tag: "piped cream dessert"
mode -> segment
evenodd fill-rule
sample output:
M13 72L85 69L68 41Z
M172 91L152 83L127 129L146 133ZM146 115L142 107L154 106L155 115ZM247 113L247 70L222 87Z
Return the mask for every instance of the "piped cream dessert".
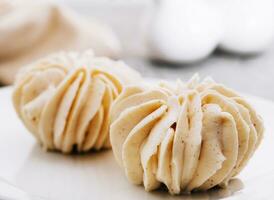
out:
M87 51L83 53L66 52L55 54L37 61L24 68L17 77L13 94L13 103L17 113L24 124L28 129L37 139L45 149L54 150L58 150L67 153L71 152L75 147L78 152L94 149L110 148L109 136L110 106L120 93L125 85L139 82L141 79L139 74L120 61L115 61L101 57L95 57L91 51Z
M143 184L146 190L150 191L159 188L161 184L165 185L171 194L178 194L183 191L188 192L195 190L207 190L216 186L225 187L231 179L241 172L250 159L262 140L264 129L262 120L255 110L242 96L230 89L209 79L200 82L198 76L194 76L189 82L185 83L178 81L177 85L167 84L162 83L156 86L127 86L115 101L111 110L111 116L110 139L115 158L123 169L129 181L135 184Z

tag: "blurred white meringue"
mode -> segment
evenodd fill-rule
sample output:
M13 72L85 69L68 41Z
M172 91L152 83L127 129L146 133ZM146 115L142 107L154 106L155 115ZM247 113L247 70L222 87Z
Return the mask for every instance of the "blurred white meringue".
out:
M246 54L251 54L258 53L265 50L269 47L274 36L274 27L273 23L274 15L274 0L244 0L240 1L236 0L227 1L223 0L213 0L209 1L197 0L175 0L171 1L163 0L159 2L154 18L153 18L148 36L149 56L154 59L162 60L172 62L181 62L188 63L202 59L206 57L218 47L223 50L235 53Z

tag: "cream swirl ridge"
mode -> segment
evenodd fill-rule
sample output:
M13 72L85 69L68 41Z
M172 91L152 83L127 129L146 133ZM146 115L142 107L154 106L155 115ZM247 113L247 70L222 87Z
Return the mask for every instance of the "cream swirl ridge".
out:
M110 139L115 157L119 164L123 168L128 179L135 184L143 184L147 192L156 189L162 184L166 185L171 194L177 194L182 191L207 190L215 186L226 186L229 180L241 172L260 143L263 136L264 129L262 120L251 105L242 97L232 90L209 79L200 82L196 76L187 83L180 82L175 86L164 84L154 87L148 87L130 86L125 88L112 106L111 117Z
M18 75L13 94L13 103L18 115L28 129L46 149L59 150L66 153L70 152L76 147L78 151L86 151L93 149L109 148L109 112L111 104L115 100L126 84L135 83L141 79L138 73L131 69L120 61L113 61L106 58L94 57L92 52L86 52L82 54L65 52L49 56L36 62L25 68Z

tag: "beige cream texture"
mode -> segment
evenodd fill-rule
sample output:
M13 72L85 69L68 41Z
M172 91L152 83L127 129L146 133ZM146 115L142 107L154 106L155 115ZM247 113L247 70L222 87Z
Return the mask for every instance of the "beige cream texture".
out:
M207 190L215 186L225 187L230 179L237 175L245 166L262 140L264 129L262 120L251 105L243 98L230 89L209 79L200 82L198 76L194 76L188 83L178 82L176 86L164 83L154 86L130 86L125 88L112 106L111 117L110 138L115 158L123 169L129 181L135 184L143 184L146 190L150 191L159 188L161 184L165 185L171 194L177 194L183 191L187 192L195 190Z
M0 83L9 84L13 82L15 75L19 68L37 59L61 50L83 50L91 48L97 56L105 56L115 58L119 56L121 49L120 43L110 28L104 24L92 19L86 19L70 10L64 7L47 1L37 0L12 0L1 0L0 5Z
M61 151L68 154L74 150L81 152L93 149L97 150L110 147L109 136L109 123L110 117L109 112L111 104L117 97L125 85L135 83L141 80L140 75L120 61L115 61L102 57L94 57L92 51L87 51L83 53L65 52L52 55L31 64L19 72L15 84L13 95L13 104L18 115L27 128L37 139L45 149Z

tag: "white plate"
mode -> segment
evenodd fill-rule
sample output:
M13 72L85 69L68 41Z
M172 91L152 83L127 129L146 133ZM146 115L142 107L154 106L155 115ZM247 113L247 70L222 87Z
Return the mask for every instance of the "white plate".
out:
M243 172L240 174L239 179L230 184L230 189L226 190L218 190L211 192L192 195L171 196L165 192L158 191L150 193L145 192L143 187L130 184L123 173L116 163L112 155L112 151L107 151L82 155L63 155L59 153L45 152L37 145L34 139L24 127L17 117L12 106L11 99L11 88L0 89L0 176L31 194L41 196L46 199L55 200L85 200L89 199L112 200L124 200L128 199L135 200L155 199L159 200L164 199L215 199L219 197L228 196L228 199L247 199L251 200L266 199L273 199L274 193L274 161L273 157L274 151L274 103L257 97L248 97L250 102L254 105L265 120L266 131L264 140L262 144Z

